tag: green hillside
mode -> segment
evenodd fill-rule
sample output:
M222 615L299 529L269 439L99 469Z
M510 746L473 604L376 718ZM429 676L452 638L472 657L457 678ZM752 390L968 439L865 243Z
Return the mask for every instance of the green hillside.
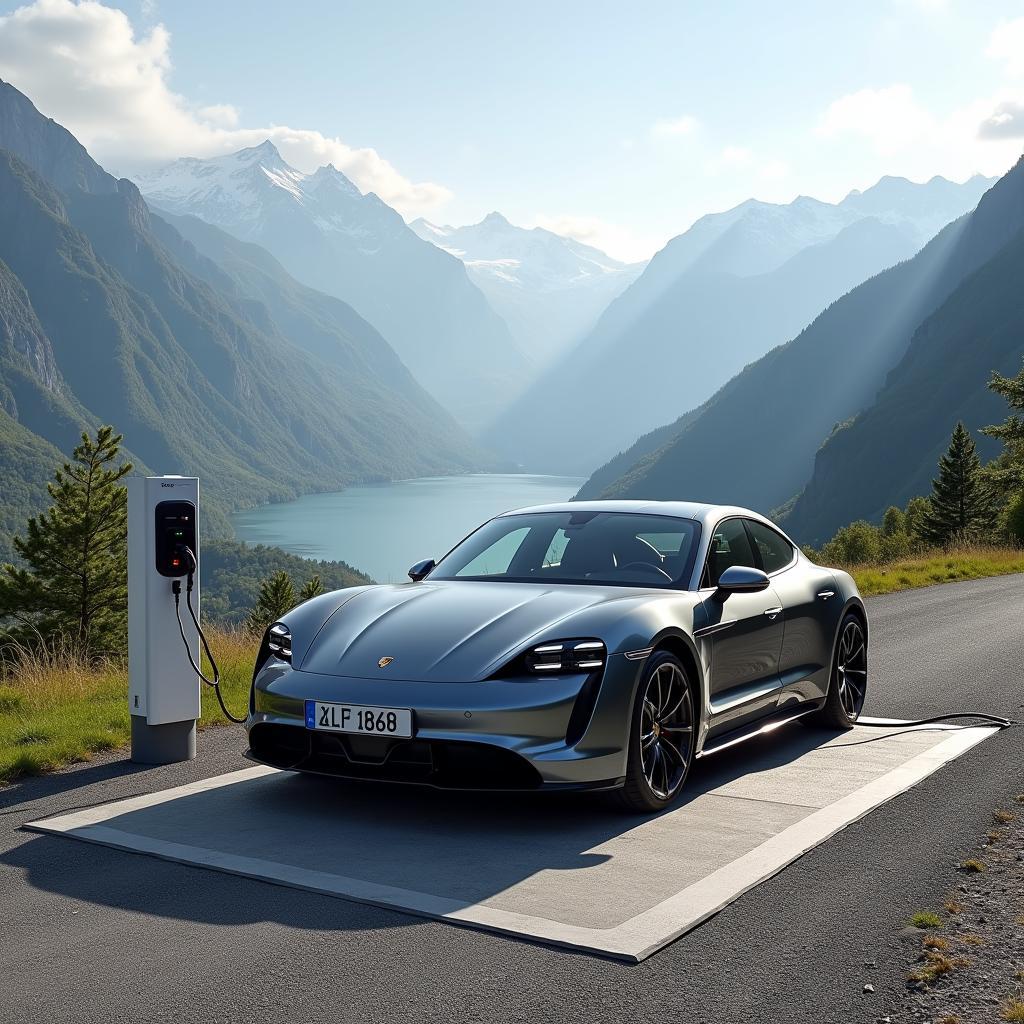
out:
M929 493L936 460L946 447L952 427L959 419L972 431L982 456L992 457L1001 449L997 441L979 435L980 428L1004 419L1006 402L986 386L993 370L1011 378L1020 371L1024 351L1024 232L967 280L917 330L905 357L889 376L874 402L852 421L833 433L817 454L813 476L786 520L787 529L811 543L819 543L851 519L878 520L890 504L903 505L912 496Z
M746 505L767 512L785 503L804 488L813 471L816 452L834 429L869 406L890 372L904 357L919 326L949 298L962 282L1009 243L1024 226L1024 165L1021 161L984 196L974 212L947 227L915 257L872 278L830 306L800 335L743 370L700 409L678 421L674 435L656 451L640 446L631 460L629 453L619 461L633 464L609 483L606 470L595 474L603 495L654 499L681 498ZM581 492L581 496L596 496L592 480Z
M315 575L319 575L325 591L374 582L369 577L343 562L310 560L284 551L280 548L218 540L202 544L202 611L204 618L223 623L242 623L255 603L261 583L278 571L285 571L291 577L297 591Z
M250 245L231 273L202 255L169 224L152 217L134 184L108 176L65 129L42 116L23 95L0 82L0 406L34 451L70 450L82 428L105 422L117 425L139 470L201 476L207 501L207 525L214 534L229 535L228 510L365 481L480 469L488 459L417 384L382 337L343 303L298 285L269 257ZM26 479L25 500L9 518L17 525L34 507L30 497L48 476L55 459L48 457L46 471Z

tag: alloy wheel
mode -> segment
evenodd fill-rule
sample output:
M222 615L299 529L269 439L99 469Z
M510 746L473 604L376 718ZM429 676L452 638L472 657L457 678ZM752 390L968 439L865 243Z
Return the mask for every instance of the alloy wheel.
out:
M678 665L668 662L659 666L648 679L642 705L640 727L640 753L643 772L651 791L661 800L667 800L678 790L684 778L692 754L693 740L693 705L689 682Z
M836 668L840 705L851 720L856 720L862 709L866 693L867 681L867 652L865 635L860 623L852 619L844 627L837 651Z

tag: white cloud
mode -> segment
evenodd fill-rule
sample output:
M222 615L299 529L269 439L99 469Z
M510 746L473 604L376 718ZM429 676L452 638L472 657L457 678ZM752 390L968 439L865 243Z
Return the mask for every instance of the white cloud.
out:
M1020 157L1020 145L1015 139L1023 135L1019 118L1022 96L1007 89L948 110L932 110L920 103L909 85L896 84L880 89L867 88L837 99L827 108L818 125L817 135L837 147L868 145L878 155L886 158L886 173L902 174L915 180L924 180L937 173L959 181L978 172L988 175L1001 175Z
M997 61L1005 61L1005 72L1012 76L1024 76L1024 16L1013 20L1001 22L992 32L985 55Z
M1024 98L1017 98L1004 100L997 105L990 115L983 119L979 128L980 137L988 139L1005 139L1024 138Z
M699 126L698 120L691 115L686 114L673 119L662 119L655 122L651 128L651 134L657 138L675 138L692 134Z
M102 164L118 173L185 155L208 156L230 152L271 138L287 161L307 172L330 161L365 191L372 191L407 216L432 210L452 196L445 187L429 182L413 183L372 148L355 148L315 130L276 126L239 127L238 109L224 102L195 109L169 86L171 36L161 24L138 34L125 13L92 0L38 0L0 18L0 76L28 95L41 111L66 125Z
M215 104L199 108L196 113L203 120L218 127L230 128L238 126L239 121L239 113L236 107L229 104Z
M910 86L906 84L897 84L885 88L877 89L866 88L835 100L827 109L818 127L819 135L829 139L847 135L858 136L870 142L880 154L891 154L919 139L933 127L933 118L917 101Z
M541 227L560 235L572 238L585 244L593 246L618 259L629 262L647 260L655 250L663 246L668 237L644 237L627 228L593 216L561 215L554 216L538 215L523 226L530 227Z

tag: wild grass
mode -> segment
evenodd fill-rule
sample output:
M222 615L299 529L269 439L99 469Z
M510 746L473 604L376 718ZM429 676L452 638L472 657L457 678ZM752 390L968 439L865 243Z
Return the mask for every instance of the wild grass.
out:
M986 871L986 864L980 860L974 859L967 859L959 864L959 870L965 873L980 873Z
M130 737L127 666L122 660L88 664L66 644L45 649L9 648L4 653L4 666L0 684L0 786L24 776L37 775L71 763L88 760L95 753L127 745ZM229 708L238 715L245 711L257 643L247 632L211 628L206 631L222 674L222 691ZM202 728L225 723L211 688L202 687Z
M886 565L860 565L842 566L853 575L862 594L869 596L929 586L947 582L969 580L1024 572L1024 550L1017 548L979 547L967 547L944 553L934 553L898 560Z
M942 918L938 914L933 911L927 910L921 910L913 914L910 919L910 924L915 927L920 928L940 928L943 924Z
M924 963L920 969L910 975L908 980L931 984L939 978L952 972L954 969L969 966L971 962L967 957L957 957L949 958L939 951L926 950L923 956Z
M1001 1010L1001 1016L1002 1020L1010 1022L1024 1022L1024 999L1013 997L1005 1002Z

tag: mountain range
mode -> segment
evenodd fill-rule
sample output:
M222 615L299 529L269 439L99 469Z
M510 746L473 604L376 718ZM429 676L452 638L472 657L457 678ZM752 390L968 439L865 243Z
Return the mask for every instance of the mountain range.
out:
M140 189L154 208L171 214L193 216L268 250L291 275L308 286L345 301L383 335L415 377L458 420L468 427L480 427L525 386L530 368L504 321L492 308L459 259L416 236L398 213L373 194L363 194L345 175L329 164L308 175L290 167L270 141L257 146L211 159L183 158L137 179Z
M200 474L216 526L226 531L226 510L366 480L480 469L488 459L416 381L378 332L343 302L300 285L269 256L224 235L207 243L206 251L223 256L224 268L150 211L135 185L105 173L66 129L39 113L25 95L0 82L0 433L8 486L4 512L17 526L22 510L39 506L44 482L83 429L108 421L122 431L140 470Z
M869 277L913 255L940 227L972 208L991 181L977 176L960 185L936 177L922 185L887 177L865 192L854 192L835 205L801 196L786 206L750 201L724 213L705 216L659 251L636 281L608 307L592 331L521 396L482 434L483 443L530 469L556 472L587 471L664 422L666 411L697 407L746 365L798 333L826 307Z
M839 526L861 517L878 519L886 506L929 491L937 455L945 448L956 420L962 417L972 432L1005 416L1005 403L986 388L993 369L1012 376L1020 370L1024 347L1020 326L1024 319L1024 159L984 194L974 210L947 226L913 258L874 276L828 307L799 335L746 368L701 406L643 438L592 476L579 496L681 497L745 504L765 511L780 508L787 528L801 541L820 544ZM982 454L992 454L995 446L980 437Z
M936 461L958 417L974 432L1006 415L1002 401L986 389L993 370L1012 377L1024 358L1024 159L996 182L978 177L960 185L937 178L920 185L892 177L832 205L803 197L783 206L750 201L698 221L641 269L544 230L517 228L497 213L462 229L404 220L329 166L307 176L287 166L269 143L214 160L181 160L146 179L153 207L132 182L109 175L70 134L10 85L0 82L0 463L7 484L0 519L0 555L10 555L10 536L46 499L45 482L84 430L108 421L122 431L138 470L202 475L211 531L229 534L229 510L363 481L492 469L498 461L469 437L466 424L493 450L538 470L571 471L606 457L579 497L689 498L747 505L780 516L798 541L819 543L852 518L878 519L888 505L927 491ZM983 456L996 447L979 437Z
M409 227L422 238L463 261L472 279L508 325L519 347L531 360L535 369L542 369L590 330L609 303L634 281L643 269L644 263L627 264L614 259L596 248L539 227L526 229L513 225L501 214L494 211L477 224L460 227L433 224L422 218L412 221Z

